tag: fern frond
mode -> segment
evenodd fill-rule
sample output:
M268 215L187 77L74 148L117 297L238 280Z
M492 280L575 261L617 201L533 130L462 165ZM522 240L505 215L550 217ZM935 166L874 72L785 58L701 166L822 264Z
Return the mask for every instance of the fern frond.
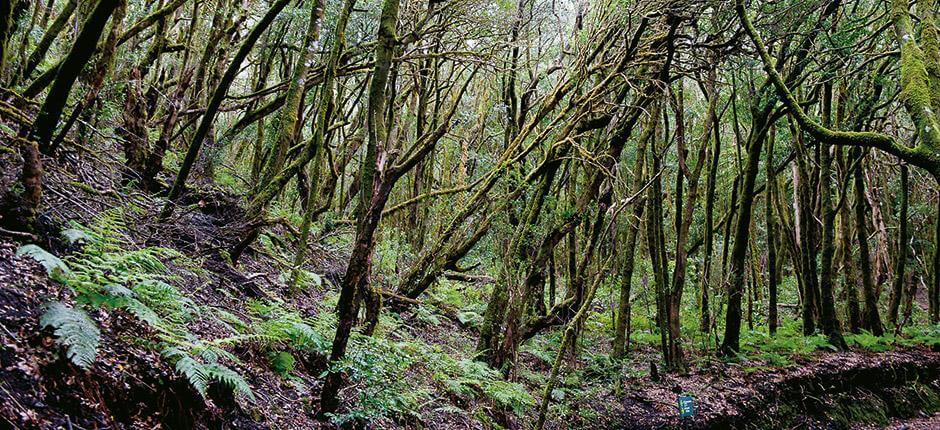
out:
M183 353L178 356L174 366L177 372L185 376L189 383L198 393L204 397L206 396L210 381L208 373L204 365L187 354Z
M90 367L95 360L100 337L100 332L94 321L83 311L79 309L74 309L60 302L53 302L45 305L45 311L40 320L40 326L45 327L53 327L57 338L56 342L67 349L67 357L76 365L83 368Z
M223 365L216 363L211 363L204 366L210 379L217 381L229 388L237 395L242 396L254 401L255 397L250 386L244 378L233 370Z

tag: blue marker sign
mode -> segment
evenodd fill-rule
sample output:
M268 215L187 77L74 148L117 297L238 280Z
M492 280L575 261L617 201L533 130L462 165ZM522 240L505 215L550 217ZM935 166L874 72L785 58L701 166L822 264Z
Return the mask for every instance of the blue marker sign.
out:
M694 416L694 407L693 398L689 396L680 396L678 399L679 416L685 418Z

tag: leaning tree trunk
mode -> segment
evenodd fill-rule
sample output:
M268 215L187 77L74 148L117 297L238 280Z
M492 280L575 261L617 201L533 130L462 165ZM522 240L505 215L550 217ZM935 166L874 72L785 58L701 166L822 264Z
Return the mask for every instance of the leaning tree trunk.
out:
M369 94L369 108L368 117L369 133L367 153L362 170L360 197L361 216L357 223L357 237L341 287L337 308L338 322L330 357L331 364L344 358L350 334L359 310L359 301L368 298L363 296L376 294L369 285L368 278L374 253L375 232L395 180L393 177L375 177L377 156L380 146L384 149L386 133L384 118L387 95L388 79L396 37L396 28L399 14L400 0L384 0L379 22L378 39L375 56L375 64ZM331 370L327 375L321 395L320 414L335 412L339 404L338 393L343 385L343 374Z
M273 123L273 134L269 135L271 139L269 149L269 155L261 174L262 179L258 185L262 186L282 169L287 159L289 151L297 144L298 134L295 127L300 120L300 111L303 99L306 76L314 61L314 55L317 51L313 46L319 46L320 34L320 25L326 0L317 0L312 6L299 58L290 78L284 104L281 108ZM312 178L315 183L318 178Z
M123 28L122 23L126 14L127 6L126 0L118 0L118 4L113 13L111 26L108 36L103 44L98 55L97 63L84 80L88 88L83 98L75 107L62 126L60 131L52 141L49 147L49 152L54 153L65 138L67 134L82 113L97 100L103 84L110 71L117 44L118 37Z
M84 23L72 47L56 73L54 81L50 90L30 131L30 139L35 140L43 153L49 153L52 148L51 141L74 83L96 49L97 43L109 18L118 5L119 0L100 0Z
M19 74L19 78L25 82L35 70L42 61L54 41L66 26L77 6L79 0L69 0L53 22L49 28L47 28L42 38L30 54L23 69Z
M284 106L274 121L274 136L272 141L271 154L267 161L267 167L261 172L262 176L259 187L280 172L288 158L288 153L297 142L298 134L296 130L303 99L305 77L313 62L314 46L319 46L321 21L325 7L325 0L317 0L312 6L301 55L290 80ZM318 156L313 163L311 175L306 193L301 192L301 197L306 203L302 205L304 214L301 225L301 232L288 285L291 292L295 292L299 280L300 270L304 257L311 227L315 214L315 198L320 185L321 161ZM313 138L317 140L316 145L324 145L326 141L326 132L330 118L321 121L316 110L313 117L317 119ZM263 217L266 207L257 207L254 216ZM256 237L259 232L250 232L249 237Z
M185 186L186 181L220 106L230 86L241 68L241 64L247 56L257 41L274 19L287 4L290 0L278 0L268 10L261 20L256 24L238 50L215 89L195 134L189 145L185 157L180 166L180 170L168 195L168 201L162 212L161 217L166 218L172 210L173 203L181 194Z

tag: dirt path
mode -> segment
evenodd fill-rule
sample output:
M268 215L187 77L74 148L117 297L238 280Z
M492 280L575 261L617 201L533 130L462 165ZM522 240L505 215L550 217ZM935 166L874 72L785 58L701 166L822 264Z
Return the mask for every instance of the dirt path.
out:
M643 377L625 381L622 409L616 415L622 419L611 424L627 428L778 428L782 426L853 428L861 422L881 428L890 423L890 428L925 428L940 429L940 416L894 421L888 421L894 416L917 417L936 412L940 406L940 354L925 348L914 348L879 353L865 352L819 353L788 368L764 370L749 374L740 366L718 364L686 376L665 375L658 383ZM678 415L676 400L679 395L689 395L695 398L695 417L682 419Z

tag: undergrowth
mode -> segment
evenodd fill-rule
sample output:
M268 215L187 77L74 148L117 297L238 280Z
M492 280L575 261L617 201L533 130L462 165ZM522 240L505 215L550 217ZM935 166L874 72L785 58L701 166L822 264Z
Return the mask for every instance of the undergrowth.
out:
M241 363L237 357L222 347L234 339L203 339L189 330L189 325L206 313L206 309L189 298L172 283L182 280L171 272L163 261L172 261L187 270L198 271L197 265L172 249L156 247L125 249L128 243L126 219L123 209L117 208L101 213L90 226L74 224L62 234L64 240L74 245L81 245L80 250L66 257L63 262L67 269L58 269L54 278L74 291L76 296L74 307L60 302L48 303L40 324L54 328L58 343L66 348L66 355L75 364L84 368L91 367L95 361L100 333L90 313L120 310L128 312L150 328L156 341L151 344L190 384L201 395L206 396L211 383L218 383L244 398L253 399L254 395L244 377L231 367Z
M40 325L52 327L57 343L64 348L66 358L81 368L92 368L99 357L100 330L94 316L111 312L126 312L150 328L151 341L141 342L155 349L201 396L208 396L210 386L217 384L230 390L239 397L252 402L255 398L246 374L238 370L247 368L232 351L234 346L245 345L264 352L271 370L294 384L299 391L308 391L303 379L295 373L299 354L312 354L324 357L329 354L336 317L331 311L335 297L329 293L319 304L321 310L313 316L302 315L281 300L247 300L242 317L220 307L197 303L175 285L191 281L188 276L202 272L199 262L165 247L134 247L128 235L124 209L117 208L102 213L88 226L73 223L62 234L62 239L78 250L61 259L34 245L23 246L20 252L41 262L53 278L75 292L75 303L48 302ZM461 354L454 355L414 337L404 339L400 332L401 321L383 320L381 336L354 335L346 358L334 366L347 374L352 382L349 410L331 416L336 424L374 422L381 419L420 420L422 407L439 402L438 409L454 408L434 395L442 391L463 404L478 400L519 416L535 403L533 398L521 384L505 381L498 372ZM205 338L190 330L199 321L222 327L228 332L225 337ZM439 318L430 306L420 315L428 322ZM473 311L473 302L452 303Z

